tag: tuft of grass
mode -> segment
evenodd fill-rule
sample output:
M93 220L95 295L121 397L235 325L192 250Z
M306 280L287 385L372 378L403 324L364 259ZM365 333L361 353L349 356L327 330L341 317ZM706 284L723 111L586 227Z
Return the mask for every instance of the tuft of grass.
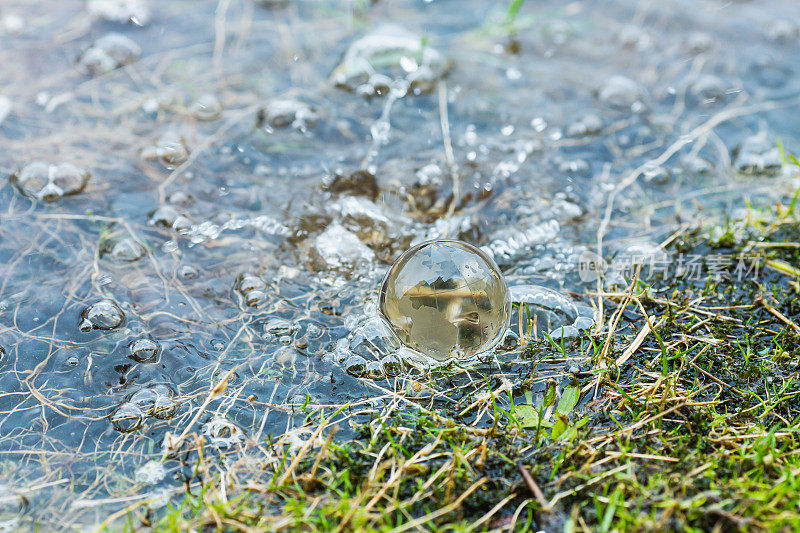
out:
M505 22L507 26L512 27L517 18L518 15L521 8L525 2L525 0L511 0L508 8L506 12L506 17Z

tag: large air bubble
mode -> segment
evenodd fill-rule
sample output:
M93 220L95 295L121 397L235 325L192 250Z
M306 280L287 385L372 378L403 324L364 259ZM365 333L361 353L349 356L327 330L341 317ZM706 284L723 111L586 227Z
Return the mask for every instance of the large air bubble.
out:
M496 264L481 250L461 241L438 240L423 243L407 251L393 264L382 285L380 299L380 310L398 337L406 346L438 361L469 358L492 348L500 339L508 323L510 304L507 285Z

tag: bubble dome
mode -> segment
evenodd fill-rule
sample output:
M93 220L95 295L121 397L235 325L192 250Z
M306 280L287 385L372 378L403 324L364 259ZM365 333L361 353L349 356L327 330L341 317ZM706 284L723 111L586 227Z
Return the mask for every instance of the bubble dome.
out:
M408 250L397 259L385 277L381 289L379 303L380 312L402 343L414 350L439 361L454 359L466 359L490 349L500 340L508 325L511 305L508 286L494 261L482 251L472 245L454 240L435 240L422 243Z

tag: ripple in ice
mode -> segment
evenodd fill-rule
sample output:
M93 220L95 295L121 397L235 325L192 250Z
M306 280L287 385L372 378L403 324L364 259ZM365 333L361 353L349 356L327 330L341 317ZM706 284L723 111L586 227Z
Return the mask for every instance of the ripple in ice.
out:
M524 316L534 324L536 329L534 335L546 334L552 339L573 338L579 336L583 330L590 329L595 323L593 310L589 307L577 303L571 298L559 292L538 285L517 285L510 287L511 300L516 307L522 306Z

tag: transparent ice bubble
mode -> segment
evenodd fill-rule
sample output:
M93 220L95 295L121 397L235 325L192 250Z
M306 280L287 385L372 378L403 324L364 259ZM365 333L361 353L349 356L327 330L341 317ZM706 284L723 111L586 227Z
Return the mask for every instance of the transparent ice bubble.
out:
M134 477L135 481L139 483L150 484L156 484L163 480L166 476L167 472L162 462L153 460L147 462L135 470Z
M691 175L708 175L714 168L712 163L706 159L698 155L688 154L680 158L681 167L684 172Z
M756 175L761 174L774 176L778 174L782 167L782 159L780 151L774 142L766 135L762 133L747 138L738 146L734 149L733 165L735 170L743 174L750 175Z
M78 64L82 71L92 75L98 76L136 61L141 53L141 49L136 43L126 36L121 34L112 32L100 38L84 51L78 60Z
M237 283L239 292L241 293L245 300L245 304L250 307L256 307L263 303L266 298L266 293L267 285L260 277L247 273L239 276Z
M161 394L159 394L154 403L153 407L152 416L160 420L170 420L175 414L179 404L171 397Z
M399 343L392 333L387 327L382 319L378 317L371 317L354 331L350 339L349 346L349 351L357 355L372 359L380 358L383 354L394 353L399 347Z
M123 433L129 433L138 430L142 425L146 414L136 405L129 402L125 402L118 407L109 417L114 429Z
M141 363L152 362L156 360L161 350L161 345L157 342L149 338L139 338L131 342L129 346L130 353L129 357L134 360Z
M509 328L505 333L499 345L499 349L506 351L510 351L518 347L520 343L520 339L518 333L513 330L514 329Z
M224 450L231 449L243 441L245 436L244 431L232 422L221 416L215 416L208 421L202 428L203 435L208 439L211 445L219 449Z
M264 325L264 333L274 337L281 337L290 336L297 332L299 325L286 319L280 318L274 318L267 321Z
M266 295L263 291L257 290L252 290L245 295L245 304L249 307L257 307L266 299Z
M569 136L591 135L599 133L603 127L603 121L597 114L591 113L587 113L576 121L568 126L566 131Z
M152 415L157 397L158 398L159 394L156 390L149 388L143 388L133 394L128 401L132 404L138 407L141 411L147 415Z
M380 361L367 361L364 371L365 376L371 379L375 380L379 380L385 377L383 366Z
M161 135L153 145L144 147L141 154L144 159L151 160L159 160L166 166L171 167L179 165L185 162L189 155L189 149L183 135L176 131L172 130L167 130Z
M112 245L111 254L114 259L125 262L133 262L145 256L146 250L143 245L134 239L130 238L123 238Z
M129 23L139 26L144 26L150 21L150 10L146 0L87 0L86 5L87 12L93 16L101 18L107 21L124 24Z
M178 268L177 273L181 278L186 279L196 279L199 274L199 269L192 265L183 265Z
M171 227L175 221L180 215L176 209L168 205L160 207L152 212L149 216L148 224L152 226L165 227Z
M18 531L21 519L28 506L28 500L11 487L5 484L0 484L0 532L5 532Z
M639 52L643 52L651 49L656 45L655 37L649 32L644 29L632 24L629 24L622 27L617 34L617 42L625 48Z
M665 167L656 165L648 165L643 172L644 182L659 185L667 185L672 179L672 175L669 169Z
M259 124L265 126L272 128L285 128L291 126L298 130L302 131L317 124L319 120L319 113L315 107L300 100L292 98L274 99L264 108L259 112Z
M645 109L644 98L645 96L644 89L636 82L626 77L617 75L609 78L602 84L598 90L597 95L600 101L608 107L616 110L627 111L640 112Z
M145 414L161 419L165 419L170 418L177 408L176 402L172 399L175 393L170 387L164 384L157 384L152 386L141 389L130 396L128 403L135 405Z
M29 164L11 176L11 182L23 195L43 201L52 202L64 197L78 194L84 190L90 177L89 173L85 170L68 163L54 164L48 164L41 161L36 161Z
M705 74L698 77L698 79L690 85L690 90L693 95L704 103L714 103L724 101L730 95L729 91L730 85L721 78L712 74Z
M711 50L714 46L714 41L712 36L703 32L693 32L684 40L684 49L689 53L693 55L697 55Z
M352 355L345 360L344 365L345 369L348 373L357 377L361 377L364 375L367 363L366 359L358 355Z
M388 377L394 377L400 374L404 368L403 362L401 358L394 354L388 354L381 359L380 363L384 374Z
M262 291L266 290L266 284L261 278L248 274L244 274L241 278L239 282L239 289L242 294L245 295L250 292L255 291Z
M393 92L393 97L398 97L398 91L404 93L410 87L415 94L430 92L449 69L449 60L441 53L426 43L421 37L393 24L384 24L353 42L346 52L341 62L330 75L334 85L368 96ZM406 81L405 89L400 89L400 85L392 86L394 81Z
M203 94L189 106L189 110L192 116L198 120L203 121L212 121L218 119L222 113L222 105L217 97L212 94Z
M774 57L767 55L762 55L755 59L749 68L749 70L762 87L769 89L777 89L782 87L793 78L793 71L786 65L778 61Z
M79 326L80 330L86 332L93 329L108 330L114 329L120 326L124 320L124 313L112 300L102 300L91 305L82 312L81 316L82 320Z
M437 240L422 243L405 252L393 265L382 283L379 305L380 311L400 341L408 347L438 361L465 359L489 350L501 339L509 321L510 303L508 286L494 261L478 248L463 242L451 240Z
M575 33L575 30L569 22L562 20L555 19L545 23L542 29L542 37L548 45L559 47L564 45L572 38Z

